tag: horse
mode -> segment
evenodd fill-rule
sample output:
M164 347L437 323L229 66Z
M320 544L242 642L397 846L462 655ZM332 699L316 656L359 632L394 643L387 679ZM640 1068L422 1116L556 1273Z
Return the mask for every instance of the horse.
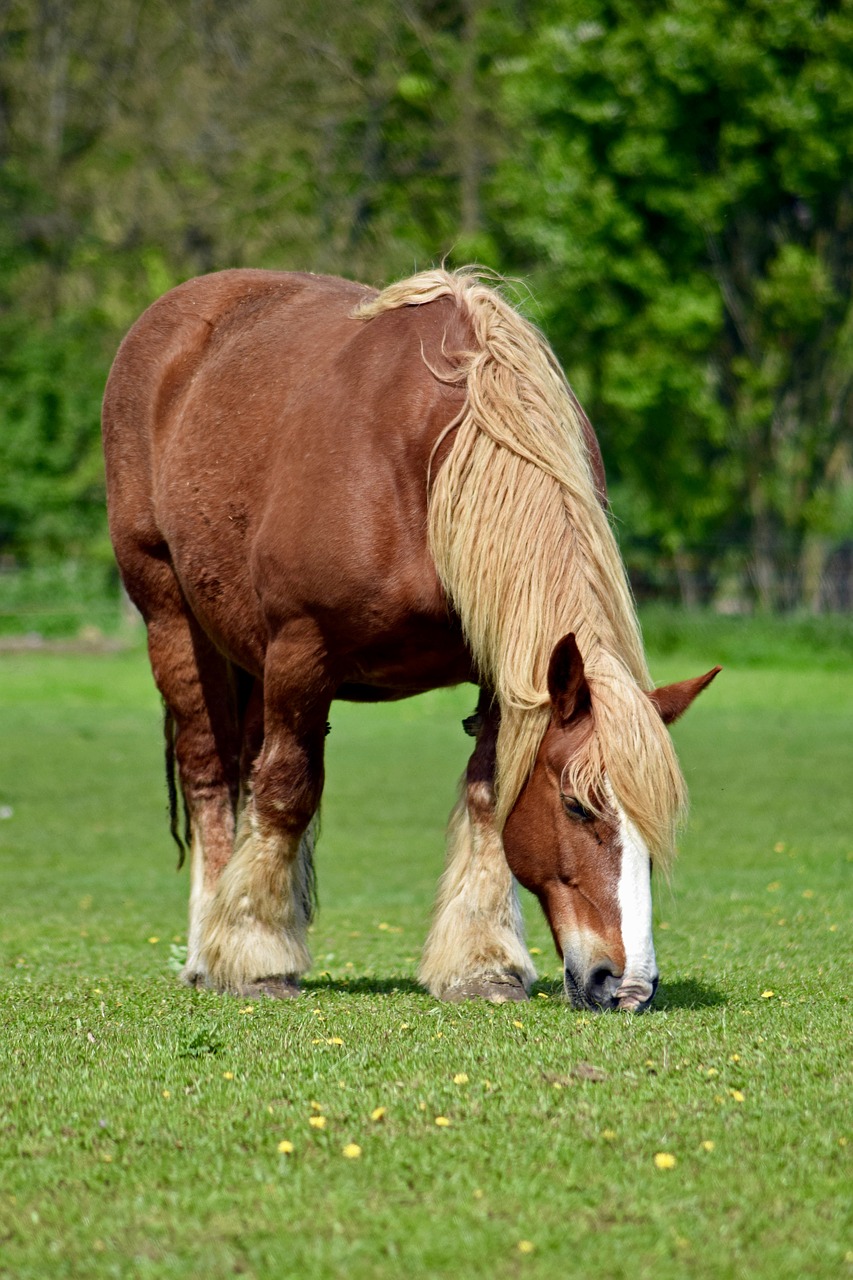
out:
M656 689L649 675L633 598L608 517L604 471L596 437L545 338L499 290L473 271L428 270L379 290L331 276L238 269L183 282L152 304L124 337L109 376L102 408L109 524L121 578L146 623L150 665L165 706L167 764L178 773L191 861L186 983L246 997L292 998L311 963L306 937L314 902L313 842L324 777L324 746L332 700L379 702L468 681L480 687L476 711L463 725L475 743L448 826L446 864L419 970L420 982L439 1000L525 1001L537 976L523 936L517 883L539 898L562 964L566 996L579 1008L644 1011L659 984L652 935L651 865L667 869L686 790L667 727L719 671ZM177 788L170 770L172 830L177 839Z

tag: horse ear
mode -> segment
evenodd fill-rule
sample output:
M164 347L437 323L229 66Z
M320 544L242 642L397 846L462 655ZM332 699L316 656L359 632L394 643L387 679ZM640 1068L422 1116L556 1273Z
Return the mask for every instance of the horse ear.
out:
M552 703L554 718L564 724L591 708L590 690L586 679L583 661L574 633L569 633L556 643L550 659L548 673L548 691Z
M722 668L717 666L704 675L665 686L651 691L648 695L657 708L665 724L670 725L684 713L693 701L713 680Z

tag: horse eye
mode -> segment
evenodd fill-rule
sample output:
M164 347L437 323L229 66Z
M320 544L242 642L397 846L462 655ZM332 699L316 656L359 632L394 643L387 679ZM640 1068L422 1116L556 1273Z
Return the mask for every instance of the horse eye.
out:
M590 821L594 815L575 798L563 795L561 798L565 810L568 816L574 819L582 821Z

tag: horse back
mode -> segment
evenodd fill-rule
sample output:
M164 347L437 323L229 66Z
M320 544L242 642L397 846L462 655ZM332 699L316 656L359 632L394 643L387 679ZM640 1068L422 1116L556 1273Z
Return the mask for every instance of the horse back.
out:
M394 679L380 670L414 633L434 630L447 648L447 607L426 547L426 507L430 460L435 443L462 408L464 390L442 377L451 371L448 355L471 346L467 323L449 299L364 320L352 319L353 307L373 292L364 286L329 277L257 271L228 271L190 281L156 301L130 331L119 351L106 390L103 419L110 526L119 564L131 595L146 614L149 576L144 567L151 555L170 562L189 607L221 649L248 668L261 670L269 638L290 630L305 632L340 664L342 683ZM453 678L461 678L458 653L453 651Z

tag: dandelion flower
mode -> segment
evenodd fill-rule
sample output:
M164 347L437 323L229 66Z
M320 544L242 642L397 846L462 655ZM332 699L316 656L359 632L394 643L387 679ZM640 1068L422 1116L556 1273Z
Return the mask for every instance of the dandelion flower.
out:
M349 1143L342 1148L342 1153L345 1158L352 1159L360 1158L362 1154L362 1149L357 1143Z
M615 1131L611 1129L606 1129L602 1131L602 1138L610 1143L616 1139L617 1135Z
M677 1162L675 1156L666 1152L657 1152L654 1157L654 1163L656 1167L661 1170L669 1170L675 1167Z
M382 1120L386 1113L386 1108L383 1106L377 1106L370 1114L370 1118L374 1123Z
M234 1080L234 1073L231 1071L226 1071L222 1073L223 1079L228 1080Z
M152 936L148 938L149 944L157 944L160 940L158 936Z
M294 1143L288 1140L283 1140L278 1143L278 1152L287 1155L292 1154L294 1150Z
M466 1072L460 1072L453 1076L453 1083L457 1085L463 1085L469 1083L469 1078Z
M714 1150L715 1145L714 1141L710 1140L706 1140L701 1143L702 1149L707 1152L710 1152Z
M735 1089L730 1089L729 1092L733 1100L738 1103L743 1103L745 1100L745 1095L741 1090Z
M343 1045L344 1042L342 1038L336 1036L334 1037L327 1038L326 1043L332 1045Z
M321 1130L325 1128L326 1124L326 1117L322 1115L313 1115L309 1117L309 1125L314 1128Z
M767 999L772 998L776 993L772 990L768 989L761 993L761 999Z
M165 1088L162 1092L162 1097L165 1099L169 1099L171 1096L171 1091Z
M249 1005L240 1009L239 1012L242 1015L250 1015L254 1013L254 1006Z
M518 1028L522 1028L524 1023L520 1020L516 1019L517 1020L513 1020L513 1026L517 1027Z
M517 1248L520 1253L529 1254L533 1252L535 1248L535 1243L525 1239L518 1242Z
M449 1127L451 1123L450 1119L442 1115L440 1115L435 1118L435 1125L439 1127Z

